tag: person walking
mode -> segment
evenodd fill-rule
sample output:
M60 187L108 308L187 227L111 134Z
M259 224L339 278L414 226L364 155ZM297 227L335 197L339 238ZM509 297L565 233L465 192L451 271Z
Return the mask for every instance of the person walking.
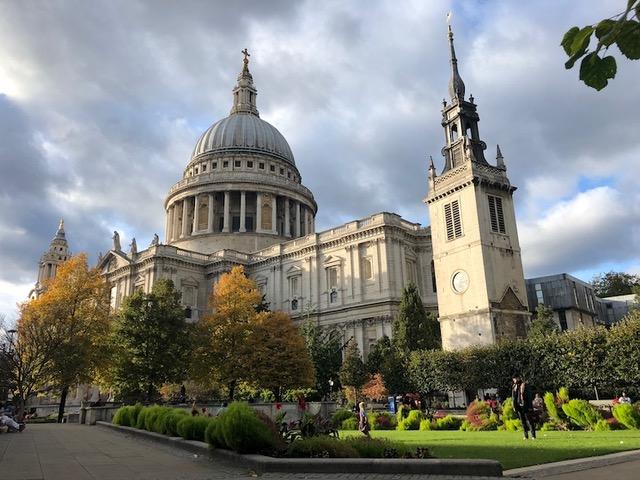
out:
M367 414L365 410L365 403L360 401L359 406L359 431L363 433L366 437L370 437L369 433L370 427Z
M533 418L533 405L531 391L529 387L518 374L513 377L512 390L512 399L514 409L521 421L524 433L524 440L528 440L530 430L532 439L536 440L535 422Z

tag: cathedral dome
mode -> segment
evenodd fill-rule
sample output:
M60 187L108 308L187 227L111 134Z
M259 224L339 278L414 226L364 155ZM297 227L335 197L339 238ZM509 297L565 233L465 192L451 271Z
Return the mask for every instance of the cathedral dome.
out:
M285 138L276 128L253 113L247 112L236 112L215 123L202 134L195 147L191 157L191 161L204 154L247 152L268 155L295 165L293 154Z

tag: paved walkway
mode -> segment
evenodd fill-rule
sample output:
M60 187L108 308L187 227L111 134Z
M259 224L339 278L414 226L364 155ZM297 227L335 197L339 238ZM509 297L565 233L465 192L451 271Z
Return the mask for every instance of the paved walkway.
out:
M157 480L195 480L248 479L256 476L252 472L217 462L157 443L136 438L102 428L78 425L39 424L29 426L21 434L0 434L0 480ZM544 480L634 480L640 477L640 460L567 474L548 476ZM265 480L279 479L300 480L414 480L431 478L435 480L472 480L471 477L433 477L412 475L330 474L283 474L271 473L259 477Z

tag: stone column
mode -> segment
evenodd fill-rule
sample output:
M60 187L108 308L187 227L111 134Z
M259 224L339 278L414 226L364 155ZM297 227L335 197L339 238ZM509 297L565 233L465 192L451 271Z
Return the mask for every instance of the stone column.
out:
M246 216L246 192L242 191L241 193L240 202L240 224L239 231L242 232L246 232L245 218Z
M256 230L257 234L262 232L262 193L257 191L256 196Z
M296 202L295 223L295 236L296 238L300 237L301 234L300 229L300 219L301 207L300 202Z
M272 204L271 202L272 210L271 209L272 216L272 232L270 233L276 234L278 233L277 228L277 197L274 193L272 196Z
M165 236L165 240L168 244L172 239L173 235L173 223L174 207L172 204L167 210L167 223Z
M312 211L310 211L310 233L313 234L315 233L315 221L314 216Z
M200 196L195 194L194 199L194 209L193 220L192 235L194 234L198 231L199 221L199 216Z
M289 198L285 196L284 201L284 207L285 211L284 222L285 223L284 230L284 234L287 238L291 236L290 225L290 211Z
M173 207L174 213L173 217L172 234L172 239L175 240L179 238L181 226L178 221L178 204L174 202Z
M214 214L214 195L210 193L208 196L208 215L207 232L212 234L213 230Z
M181 233L180 238L185 238L188 234L188 197L187 197L183 199L182 208L183 212L182 213L182 220Z
M224 209L223 228L222 233L226 233L230 232L230 192L225 190L224 195Z
M304 212L304 234L307 235L310 233L309 224L309 210L305 205Z

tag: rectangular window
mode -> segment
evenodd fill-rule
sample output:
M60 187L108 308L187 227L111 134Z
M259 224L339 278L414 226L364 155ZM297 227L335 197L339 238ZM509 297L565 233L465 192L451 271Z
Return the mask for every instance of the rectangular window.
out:
M271 172L275 172L275 167L274 165L270 165L270 170Z
M229 166L229 162L227 161L223 161L223 168L227 168Z
M247 161L247 167L249 168L253 168L254 164L254 162L252 161Z
M195 174L198 174L198 169L196 166L195 170Z
M535 283L535 290L538 303L539 304L544 304L544 298L542 290L541 284L537 283L536 285Z
M562 331L566 331L568 328L566 316L566 314L564 310L559 310L558 313L560 325Z
M212 165L212 169L217 169L217 164L218 166L217 162L213 162Z
M235 162L234 160L234 164L235 168L240 168L241 166L241 161L236 160Z
M240 216L232 216L232 231L234 232L238 232L240 229Z
M202 166L202 171L205 172L207 168L207 166L208 165L204 164Z
M300 294L300 276L294 276L289 279L290 285L290 298L295 298L299 296Z
M265 163L263 162L259 162L258 167L259 169L264 170L265 168Z
M502 202L502 198L490 195L488 195L489 206L491 226L493 232L505 234L506 233L503 210Z
M285 171L284 172L284 168L280 168L280 175L284 175Z
M328 285L329 289L338 287L338 269L334 267L328 269Z
M372 262L370 258L367 257L362 260L362 278L366 280L369 280L373 278L372 266Z
M462 236L462 231L461 218L459 204L458 200L455 200L452 202L444 205L445 219L447 236L447 240L453 240Z

